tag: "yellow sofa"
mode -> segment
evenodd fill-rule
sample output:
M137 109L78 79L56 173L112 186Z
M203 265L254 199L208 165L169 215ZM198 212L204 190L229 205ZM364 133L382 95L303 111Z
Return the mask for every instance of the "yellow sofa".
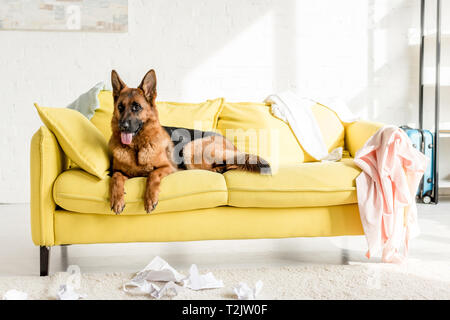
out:
M221 174L199 170L179 171L164 178L162 182L159 203L155 211L150 214L145 213L142 201L145 187L145 178L133 178L126 182L126 208L120 216L110 211L109 198L109 177L100 179L88 173L69 160L62 150L54 134L45 126L40 127L33 137L31 143L31 228L33 242L41 249L41 275L48 275L48 260L50 247L58 245L100 243L179 241L222 239L237 239L334 236L363 234L357 203L355 179L361 171L352 163L355 153L382 124L360 121L345 126L334 113L324 106L317 104L313 109L328 148L344 147L344 158L338 162L316 162L302 149L288 125L270 114L270 107L261 103L231 103L217 98L214 103L204 104L159 103L161 124L186 126L186 121L194 122L199 118L207 128L229 136L228 131L235 130L230 138L242 149L263 156L272 164L274 173L270 176L234 171ZM113 106L110 92L102 91L99 96L101 105L91 121L108 140L110 133L110 119ZM256 144L249 141L249 132L257 133ZM194 118L187 119L186 113Z

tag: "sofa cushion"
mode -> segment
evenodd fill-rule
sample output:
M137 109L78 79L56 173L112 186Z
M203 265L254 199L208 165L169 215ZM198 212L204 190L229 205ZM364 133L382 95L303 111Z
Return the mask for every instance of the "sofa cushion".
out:
M164 178L161 183L161 190L157 207L152 213L172 212L215 207L227 204L227 192L226 185L223 175L203 170L188 170L176 172ZM115 214L110 210L109 197L109 190L110 177L100 180L81 170L73 169L64 172L56 179L53 190L53 196L56 203L64 209L71 211L82 213L107 214ZM127 180L125 184L125 198L126 206L122 215L135 215L146 214L143 203L143 199L146 186L146 178L140 177Z
M316 207L357 203L356 187L355 180L361 170L353 164L353 159L347 158L337 162L312 162L293 165L280 166L278 171L271 176L257 174L238 171L229 171L224 174L227 185L229 197L228 205L238 207Z
M317 161L305 152L297 140L289 125L283 121L273 116L270 111L270 106L262 103L248 102L242 102L236 103L224 102L222 110L219 116L217 131L224 135L236 144L239 149L243 151L260 155L267 160L274 166L281 165ZM334 112L321 104L317 104L312 107L312 111L317 121L328 151L344 146L344 126Z

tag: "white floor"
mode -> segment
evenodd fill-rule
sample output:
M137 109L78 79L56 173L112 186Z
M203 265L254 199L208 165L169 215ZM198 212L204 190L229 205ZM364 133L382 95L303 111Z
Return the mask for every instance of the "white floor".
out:
M160 255L176 268L186 269L194 262L200 267L215 268L256 267L303 264L308 263L342 264L347 260L365 262L366 243L364 237L308 238L210 241L167 243L100 244L96 245L74 245L66 247L54 247L51 252L50 273L65 271L68 265L77 264L83 272L133 272L141 269L156 255ZM0 205L0 276L39 275L39 249L31 242L29 211L29 204L16 204L14 205ZM448 263L450 268L450 199L443 199L439 205L419 205L419 216L422 233L419 238L414 239L410 247L410 257L415 259ZM370 261L377 262L380 258L374 258Z

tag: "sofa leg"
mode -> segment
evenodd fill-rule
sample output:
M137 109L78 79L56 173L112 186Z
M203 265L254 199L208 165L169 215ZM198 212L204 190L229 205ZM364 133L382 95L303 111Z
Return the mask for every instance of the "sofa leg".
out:
M349 250L347 249L342 248L341 251L341 264L344 265L348 265L349 263Z
M67 270L68 266L68 246L70 245L66 245L62 244L64 245L60 245L61 251L61 266L63 270Z
M40 246L40 276L48 276L49 270L49 265L50 251L50 247L42 246Z

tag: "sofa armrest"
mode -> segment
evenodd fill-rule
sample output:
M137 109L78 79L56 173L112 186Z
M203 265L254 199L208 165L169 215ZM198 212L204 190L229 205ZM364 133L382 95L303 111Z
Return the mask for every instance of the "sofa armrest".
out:
M350 153L352 157L355 157L356 152L365 144L370 137L382 127L385 125L381 123L361 120L362 121L357 121L353 123L348 124L345 128L345 144L346 148Z
M47 127L43 126L32 136L30 151L30 184L31 190L30 197L31 227L32 239L35 244L41 246L50 246L54 245L54 234L53 217L56 206L53 197L52 191L54 182L58 176L63 170L65 156L59 145L55 136Z

